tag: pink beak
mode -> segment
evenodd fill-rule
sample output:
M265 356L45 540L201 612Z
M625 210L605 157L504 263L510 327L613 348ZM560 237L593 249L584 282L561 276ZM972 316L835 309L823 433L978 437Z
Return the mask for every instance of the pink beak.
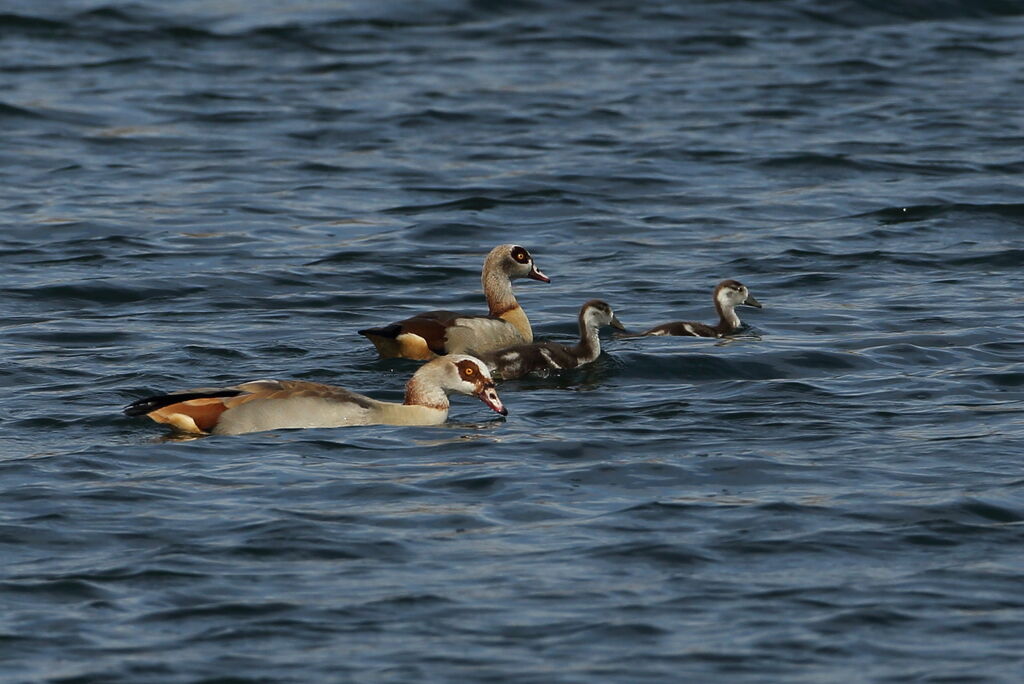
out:
M487 383L483 387L476 395L479 399L494 411L503 416L507 415L508 411L504 406L497 392L493 383Z
M529 273L527 277L536 280L547 283L550 283L550 278L537 269L535 265L532 265Z

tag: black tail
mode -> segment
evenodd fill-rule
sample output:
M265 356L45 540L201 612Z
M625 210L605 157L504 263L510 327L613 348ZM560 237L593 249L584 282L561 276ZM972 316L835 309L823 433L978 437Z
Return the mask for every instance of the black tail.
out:
M401 324L397 323L386 326L377 328L369 328L356 331L362 335L367 336L371 335L379 337L394 339L398 337L402 330Z
M244 393L240 390L227 389L223 390L212 390L208 392L175 393L152 396L131 403L123 408L123 413L128 416L139 416L179 402L203 398L230 397L237 396Z

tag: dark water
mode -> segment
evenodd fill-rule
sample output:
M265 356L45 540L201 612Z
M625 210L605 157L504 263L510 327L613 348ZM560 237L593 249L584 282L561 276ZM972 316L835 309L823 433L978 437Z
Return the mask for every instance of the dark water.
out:
M1006 0L702 2L131 2L0 3L1 398L0 503L0 679L15 682L496 681L533 682L759 681L1018 682L1024 662L1024 369L1024 69L1024 3ZM564 377L503 384L508 420L461 396L446 427L361 427L167 442L159 425L120 416L118 407L149 392L272 376L321 380L397 400L415 362L378 360L356 330L426 308L483 309L478 266L489 248L504 241L527 245L553 284L523 282L516 289L540 336L570 340L580 303L601 296L632 326L711 317L710 290L721 277L740 278L767 307L744 315L751 329L731 343L691 339L610 340L596 365Z

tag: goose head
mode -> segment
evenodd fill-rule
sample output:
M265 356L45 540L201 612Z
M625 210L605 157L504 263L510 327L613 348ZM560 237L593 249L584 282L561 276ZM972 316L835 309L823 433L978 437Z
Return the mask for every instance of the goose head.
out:
M507 415L508 411L504 406L496 390L494 382L486 365L480 360L472 356L460 354L450 354L438 360L445 362L445 368L440 384L446 393L454 392L477 397L490 408L501 415Z
M504 244L496 247L490 252L485 262L490 267L505 274L509 279L524 278L529 278L547 283L551 280L536 267L532 256L528 250L522 246L511 244Z

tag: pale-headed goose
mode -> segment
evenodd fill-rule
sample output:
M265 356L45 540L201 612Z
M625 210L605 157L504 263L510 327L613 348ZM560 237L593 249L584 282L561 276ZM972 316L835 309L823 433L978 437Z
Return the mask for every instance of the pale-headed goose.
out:
M259 380L230 387L190 390L141 399L125 407L124 413L130 416L147 415L154 420L190 433L237 434L287 428L309 428L380 424L399 425L433 425L445 422L449 409L448 393L455 392L475 396L500 415L507 415L485 363L466 355L451 355L438 358L422 366L407 383L404 404L380 401L340 387L311 382L290 380Z
M388 358L397 357L423 360L450 353L464 353L470 350L485 351L534 340L529 320L513 294L511 280L518 278L528 278L550 283L549 278L537 269L529 252L519 245L504 244L493 248L484 261L481 280L488 307L488 315L477 315L443 311L425 312L383 327L358 330L373 343L382 357Z

